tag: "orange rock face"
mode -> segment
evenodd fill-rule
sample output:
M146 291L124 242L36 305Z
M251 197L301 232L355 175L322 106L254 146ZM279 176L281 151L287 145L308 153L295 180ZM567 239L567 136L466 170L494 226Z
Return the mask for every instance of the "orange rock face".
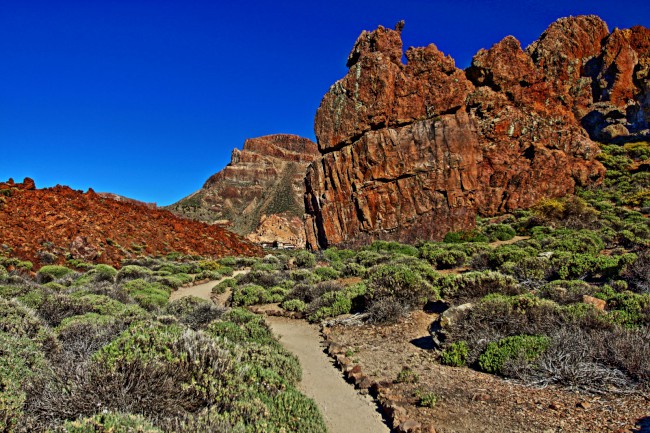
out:
M69 257L91 263L103 263L119 266L123 259L142 255L162 255L172 252L217 257L232 255L261 255L261 249L238 236L219 227L180 218L165 210L157 209L144 205L102 197L90 190L86 193L61 186L44 189L36 189L31 179L26 179L24 184L0 183L0 189L3 193L0 202L0 237L5 252L34 263L36 269L43 264L55 263L64 264Z
M595 15L560 19L525 51L514 37L508 37L487 50L480 50L467 70L456 69L454 61L431 45L424 48L410 48L406 53L407 63L403 65L400 31L380 28L360 35L348 59L349 72L324 97L316 116L315 129L322 158L309 167L306 179L307 242L312 248L361 244L376 239L410 241L442 238L449 231L472 228L477 215L489 216L531 206L543 198L561 196L574 191L576 187L601 182L605 169L594 159L600 148L593 140L630 141L647 139L649 108L648 83L650 34L644 27L609 32L606 24Z
M304 226L302 219L304 212L304 175L308 164L319 156L316 143L304 138L293 135L279 134L245 140L243 150L234 149L230 164L207 180L202 189L171 206L170 210L179 215L212 223L226 224L234 231L243 235L253 235L249 238L262 243L277 241L304 248ZM267 218L262 222L263 216L274 216L278 218ZM277 239L268 239L273 234L278 235Z

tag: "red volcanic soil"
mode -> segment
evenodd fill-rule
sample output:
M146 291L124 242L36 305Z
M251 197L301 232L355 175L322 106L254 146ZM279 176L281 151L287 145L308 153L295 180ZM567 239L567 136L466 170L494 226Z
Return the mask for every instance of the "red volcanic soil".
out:
M62 186L36 190L33 180L26 178L21 185L10 180L0 184L0 246L3 253L33 262L35 269L45 264L56 263L63 264L68 258L93 263L103 263L119 266L123 259L143 255L163 255L171 252L216 257L232 255L261 255L261 249L235 234L217 226L180 218L167 211L129 202L122 202L100 196L91 190L85 193Z

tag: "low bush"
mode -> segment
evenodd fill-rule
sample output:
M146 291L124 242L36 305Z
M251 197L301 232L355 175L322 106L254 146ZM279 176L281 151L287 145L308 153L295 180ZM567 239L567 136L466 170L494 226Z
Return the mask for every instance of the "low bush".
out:
M421 257L427 260L438 269L449 269L462 266L469 259L466 253L460 250L436 247L436 245L427 244L427 245L420 248Z
M291 300L286 300L279 305L284 309L288 311L299 312L303 312L306 308L306 303L299 299L289 299Z
M650 252L646 250L640 253L635 260L628 265L622 275L629 284L636 292L643 293L650 293Z
M212 289L212 293L216 294L220 294L225 293L228 288L232 288L236 286L238 281L233 278L227 278L215 285Z
M582 302L584 295L594 296L598 289L595 287L582 280L557 280L546 284L539 289L538 296L543 298L552 300L562 305L567 304Z
M29 337L19 335L15 333L0 332L0 431L7 432L17 431L17 426L22 420L24 413L24 407L27 397L26 391L32 379L39 375L44 374L48 367L45 357L38 344Z
M432 392L416 392L416 396L418 399L417 405L420 407L434 408L438 400L438 396Z
M442 297L447 300L459 301L480 298L489 294L517 295L523 293L523 289L519 285L515 279L510 276L491 271L486 271L482 272L470 272L457 275L451 275L446 277L439 282Z
M73 272L73 270L63 266L57 265L47 265L40 268L36 275L37 282L42 284L62 278L67 275Z
M417 248L411 245L403 244L397 242L391 241L384 241L378 240L363 249L376 252L385 253L404 255L416 257L418 256L419 252Z
M514 229L508 224L493 224L487 226L483 231L488 238L490 242L497 241L506 241L510 240L515 237L516 233Z
M339 272L331 267L325 267L318 267L314 269L314 273L319 277L321 281L333 280L339 278L340 276Z
M147 277L153 275L153 271L147 268L141 266L135 265L126 265L120 269L116 275L116 280L119 284L119 282L137 279L142 279Z
M466 365L468 356L468 347L467 342L463 341L460 341L449 344L441 353L441 364L457 367L461 367Z
M397 378L395 380L396 383L419 383L419 375L409 367L404 366L398 374Z
M247 306L259 304L263 304L272 302L272 296L266 288L262 286L254 284L249 284L242 286L238 286L233 289L231 300L231 304L234 306Z
M68 421L56 431L62 433L96 433L119 432L146 433L163 433L163 431L157 428L142 416L138 415L108 412L95 415L91 417L82 418L74 421Z
M195 330L202 329L213 321L218 319L224 314L225 310L216 306L215 304L207 300L192 296L188 296L171 302L164 308L163 313L174 316L182 323Z
M486 372L496 374L502 374L506 363L513 360L523 360L530 363L536 361L547 348L551 340L544 336L516 335L501 339L497 342L489 343L485 351L478 359L478 364L481 369Z
M139 278L130 280L123 285L124 288L129 295L143 308L148 311L155 311L165 306L168 302L170 293L169 288L158 282L149 282L143 279Z
M117 271L114 267L107 265L103 265L99 264L101 265L96 265L91 273L93 274L95 281L107 281L111 282L115 281L115 277L117 276Z
M295 265L300 268L310 268L314 267L316 260L314 255L308 251L304 250L298 250L294 256L295 261Z

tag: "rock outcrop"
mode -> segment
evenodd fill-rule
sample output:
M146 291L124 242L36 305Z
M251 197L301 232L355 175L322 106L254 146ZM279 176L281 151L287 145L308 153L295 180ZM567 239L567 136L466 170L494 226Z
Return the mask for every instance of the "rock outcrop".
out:
M37 270L41 265L55 263L64 264L69 258L91 263L103 263L119 266L123 259L146 255L162 255L173 252L216 257L231 255L261 255L261 249L237 235L220 227L178 217L168 211L126 201L118 201L111 198L102 197L91 190L85 193L62 186L37 190L32 179L25 179L24 183L15 183L11 180L5 183L0 182L0 253L31 261Z
M322 157L309 167L306 179L307 242L312 248L360 244L376 239L407 241L441 239L446 232L471 228L477 215L489 216L531 206L544 197L557 197L573 192L575 188L601 182L605 168L595 158L600 148L593 140L616 142L647 139L650 110L648 88L650 31L643 27L609 32L606 24L596 16L563 18L554 23L525 51L513 36L477 53L467 71L456 68L453 60L433 46L407 49L404 65L400 31L383 28L361 34L348 59L349 73L330 88L316 114L315 129Z
M317 145L308 139L293 135L279 134L245 140L243 150L233 149L231 162L221 171L210 177L200 190L168 207L173 212L182 216L227 226L234 231L256 242L289 244L301 247L305 246L304 224L302 219L304 212L304 177L307 165L319 156Z

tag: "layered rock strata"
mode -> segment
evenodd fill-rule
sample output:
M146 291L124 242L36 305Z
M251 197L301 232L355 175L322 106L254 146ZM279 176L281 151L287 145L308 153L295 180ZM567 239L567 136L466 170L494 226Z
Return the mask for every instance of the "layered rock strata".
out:
M551 25L538 40L525 50L511 35L487 50L479 51L466 71L456 68L453 60L432 46L407 49L404 63L400 31L383 28L361 34L348 59L349 73L330 88L316 114L315 127L321 158L309 167L306 179L307 242L312 248L361 244L376 239L410 241L442 238L446 232L471 228L477 215L489 216L533 205L542 198L561 196L602 180L605 169L595 159L600 147L593 141L633 141L648 138L648 81L650 34L644 26L610 32L605 23L594 15L560 19Z
M170 210L179 215L211 223L218 223L224 225L258 243L270 243L277 242L301 247L305 245L304 224L302 219L304 212L304 176L307 165L319 156L317 145L308 139L289 134L279 134L245 140L243 150L233 149L231 162L222 170L209 178L200 190L170 206Z

